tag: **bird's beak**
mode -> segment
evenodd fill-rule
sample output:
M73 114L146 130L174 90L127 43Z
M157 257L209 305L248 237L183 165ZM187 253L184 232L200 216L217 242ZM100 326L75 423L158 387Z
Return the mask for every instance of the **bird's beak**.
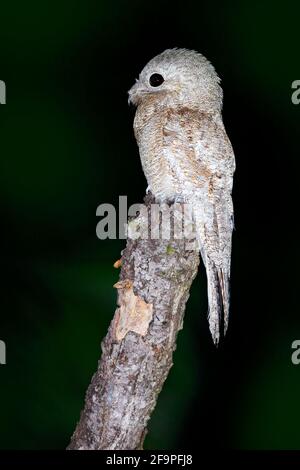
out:
M128 92L129 97L128 98L128 104L132 104L136 106L139 104L144 94L145 95L149 93L149 91L148 90L141 86L140 82L137 79L136 82Z
M138 105L138 100L139 102L138 96L139 84L138 79L136 82L131 88L128 92L128 104Z

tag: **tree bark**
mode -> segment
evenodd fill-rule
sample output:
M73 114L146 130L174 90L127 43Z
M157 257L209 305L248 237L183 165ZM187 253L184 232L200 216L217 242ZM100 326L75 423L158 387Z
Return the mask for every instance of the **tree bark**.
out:
M174 224L171 224L171 237L167 239L153 239L153 227L150 223L150 207L154 200L150 193L145 199L146 213L141 213L134 219L129 222L129 227L137 227L150 235L147 239L133 239L128 237L126 247L122 254L122 265L119 282L115 286L118 290L118 306L102 345L102 355L97 372L94 375L86 393L85 405L68 449L93 450L99 449L114 450L128 450L141 449L147 430L147 424L172 364L173 351L175 350L177 333L182 328L184 312L191 284L196 275L199 263L199 256L197 251L190 249L185 238L174 239ZM161 207L161 219L155 224L161 228L164 216L170 209L174 220L182 216L182 207L179 203L174 205Z

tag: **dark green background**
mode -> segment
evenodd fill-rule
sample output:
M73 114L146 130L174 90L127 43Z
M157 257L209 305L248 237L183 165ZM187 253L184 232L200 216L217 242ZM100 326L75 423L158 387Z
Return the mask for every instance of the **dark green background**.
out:
M77 421L86 390L100 354L100 342L105 334L115 308L116 292L112 287L118 276L112 265L126 242L117 240L99 241L95 234L97 206L104 202L117 204L119 195L128 195L129 204L142 201L146 186L132 130L133 110L127 106L127 92L147 60L166 48L178 46L197 49L210 59L223 79L225 124L236 154L237 164L234 191L236 229L234 236L232 279L232 306L229 332L223 345L217 350L213 347L206 319L206 289L203 268L194 283L187 308L184 330L180 333L174 363L149 426L146 448L207 448L300 449L300 368L291 364L291 342L300 338L300 323L298 301L299 260L298 251L299 123L300 107L291 103L291 82L300 78L299 53L300 2L246 1L220 3L188 0L179 2L99 1L72 2L64 1L5 2L0 5L0 78L7 84L7 104L0 107L1 169L1 307L0 338L7 343L7 366L0 366L0 447L4 449L66 448Z

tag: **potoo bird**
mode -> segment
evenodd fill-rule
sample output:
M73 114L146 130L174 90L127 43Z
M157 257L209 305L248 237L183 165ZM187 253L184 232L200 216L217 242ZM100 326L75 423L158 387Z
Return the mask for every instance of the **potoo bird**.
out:
M134 130L139 149L142 165L148 184L148 188L159 202L167 202L178 201L188 203L191 207L200 254L206 269L207 279L209 325L213 340L217 345L221 334L227 330L229 313L229 290L231 255L231 244L233 225L233 206L231 196L235 166L235 160L233 150L222 121L222 106L223 96L219 78L214 68L206 58L196 51L176 48L167 50L150 60L129 92L129 101L137 106L134 122Z

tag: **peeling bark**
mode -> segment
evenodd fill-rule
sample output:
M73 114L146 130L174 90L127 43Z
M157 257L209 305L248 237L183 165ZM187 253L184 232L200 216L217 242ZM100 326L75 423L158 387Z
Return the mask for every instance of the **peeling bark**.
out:
M115 286L118 290L118 307L102 345L102 355L97 372L94 375L87 391L84 408L68 449L93 450L99 449L114 450L128 450L141 449L147 430L147 423L172 364L173 351L175 350L177 333L182 328L185 305L188 298L191 284L196 275L199 263L198 251L188 249L189 245L185 239L174 239L174 230L171 230L171 239L128 239L126 247L122 254L122 263L117 262L118 266L122 265L119 282ZM150 234L151 229L148 218L142 213L134 220L134 224ZM152 195L147 195L145 201L148 210L154 201ZM175 216L181 216L179 204L171 206Z

